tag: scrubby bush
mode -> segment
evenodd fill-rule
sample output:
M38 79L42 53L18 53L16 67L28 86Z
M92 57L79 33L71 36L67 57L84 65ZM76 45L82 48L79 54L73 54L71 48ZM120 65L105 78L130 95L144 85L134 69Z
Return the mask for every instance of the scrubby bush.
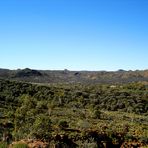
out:
M60 120L58 124L61 129L66 128L68 128L69 127L68 122L64 120Z

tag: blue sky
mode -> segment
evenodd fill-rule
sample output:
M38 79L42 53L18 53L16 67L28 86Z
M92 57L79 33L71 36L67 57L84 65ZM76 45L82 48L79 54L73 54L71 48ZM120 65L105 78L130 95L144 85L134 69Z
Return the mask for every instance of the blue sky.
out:
M132 69L132 70L139 69L148 69L148 0L2 0L0 3L0 67L13 69L29 67L35 69L58 69L81 70L114 70L123 69L127 70Z

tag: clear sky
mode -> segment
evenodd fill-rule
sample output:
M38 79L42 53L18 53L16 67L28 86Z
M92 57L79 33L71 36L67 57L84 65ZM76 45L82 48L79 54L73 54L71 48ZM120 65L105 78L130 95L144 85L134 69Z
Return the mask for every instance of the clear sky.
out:
M139 69L148 69L148 0L1 0L0 3L0 67L13 69L29 67L35 69L58 69L81 70L114 70L123 69L127 70L132 69L132 70Z

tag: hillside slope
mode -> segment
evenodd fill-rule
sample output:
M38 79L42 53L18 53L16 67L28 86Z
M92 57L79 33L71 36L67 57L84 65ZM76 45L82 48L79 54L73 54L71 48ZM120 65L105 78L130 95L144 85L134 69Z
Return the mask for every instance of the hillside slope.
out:
M123 84L113 85L96 85L87 85L77 84L73 85L69 84L60 84L42 85L6 80L0 80L0 140L5 139L5 135L14 141L23 139L25 140L30 139L46 141L51 147L56 147L60 145L61 147L66 146L70 148L73 143L73 148L82 147L100 147L104 148L123 147L128 144L126 147L132 147L133 144L139 147L144 145L148 145L148 128L147 124L148 120L148 86L141 83ZM11 140L5 140L9 143ZM0 146L1 148L1 141Z
M41 83L121 83L140 82L148 82L148 70L139 71L141 70L133 71L127 71L121 70L112 72L110 71L79 71L59 70L34 70L27 68L26 69L12 70L4 69L0 69L0 78L4 78L6 79L24 81L28 82Z

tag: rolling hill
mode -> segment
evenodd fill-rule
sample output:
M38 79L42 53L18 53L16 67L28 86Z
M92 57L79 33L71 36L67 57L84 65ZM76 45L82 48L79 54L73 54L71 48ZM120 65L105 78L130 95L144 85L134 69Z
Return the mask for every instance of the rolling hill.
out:
M22 81L38 83L103 83L101 84L108 83L112 84L117 83L122 83L141 82L148 82L148 70L144 70L128 71L121 70L115 71L79 71L59 70L35 70L27 68L25 69L12 70L6 69L0 69L0 78L4 78L5 79Z

